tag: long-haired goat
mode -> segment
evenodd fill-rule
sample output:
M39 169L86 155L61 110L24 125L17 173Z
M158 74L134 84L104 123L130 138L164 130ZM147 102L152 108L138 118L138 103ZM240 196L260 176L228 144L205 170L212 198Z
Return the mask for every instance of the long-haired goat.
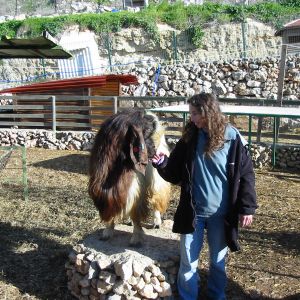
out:
M133 109L128 109L108 118L102 125L96 136L90 157L90 165L89 194L98 210L101 218L107 225L102 234L102 239L109 239L113 234L115 223L121 220L130 217L133 223L133 234L129 244L133 246L138 246L142 244L144 234L141 223L149 217L150 209L154 209L154 226L157 227L161 225L161 213L165 212L167 208L170 196L170 184L163 180L149 161L153 156L158 148L164 153L168 153L168 148L165 139L164 130L156 116L143 110Z

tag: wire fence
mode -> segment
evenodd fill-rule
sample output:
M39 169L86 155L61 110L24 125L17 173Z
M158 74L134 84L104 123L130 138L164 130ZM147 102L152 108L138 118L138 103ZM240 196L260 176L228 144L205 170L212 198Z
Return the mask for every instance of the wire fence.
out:
M240 30L227 41L212 44L210 32L203 38L203 47L197 47L192 43L193 36L191 31L187 30L181 32L175 31L166 31L162 33L159 41L155 40L150 34L141 29L134 29L133 36L126 40L121 33L113 33L107 32L85 41L79 41L75 38L70 42L62 46L72 54L73 58L66 60L47 60L38 59L33 60L17 59L2 60L0 67L1 78L0 83L2 87L44 80L112 73L122 73L131 72L136 67L138 68L143 67L147 69L153 68L156 70L159 65L164 66L173 66L190 64L202 62L211 62L221 60L227 61L234 59L271 57L280 58L280 39L275 39L270 33L269 40L261 38L266 33L259 33L255 36L251 35L243 36L241 29L240 24L234 24L235 28ZM215 36L217 37L219 33L215 32ZM97 49L92 51L92 47Z
M5 88L21 84L46 80L112 73L127 73L134 72L136 68L152 69L156 78L155 72L159 74L160 66L166 66L171 69L176 66L192 65L201 62L225 61L245 59L249 58L254 59L271 57L279 61L282 51L281 46L282 42L281 37L274 37L275 30L270 27L268 31L253 27L253 23L245 21L238 23L230 24L233 34L227 34L223 42L220 38L220 25L211 26L210 30L204 35L200 46L194 46L193 31L189 29L182 31L170 30L161 32L159 41L141 28L134 29L127 40L119 33L106 32L84 41L73 40L73 46L71 43L62 45L68 51L73 54L73 58L68 60L26 60L18 59L2 60L0 66L0 88ZM67 7L83 1L61 1L41 0L37 1L21 0L16 0L0 6L1 9L9 9L18 13L27 6L35 7L44 6L44 13L49 8L58 10L60 6ZM300 76L299 69L299 62L291 62L294 57L300 57L299 43L290 44L287 51L287 64L288 70L283 89L288 92L293 89ZM97 50L95 54L91 52L90 44L92 39ZM279 22L286 22L290 20L285 17ZM124 0L114 3L124 4ZM147 80L146 73L142 80ZM95 1L89 1L95 5ZM210 37L214 36L214 40Z

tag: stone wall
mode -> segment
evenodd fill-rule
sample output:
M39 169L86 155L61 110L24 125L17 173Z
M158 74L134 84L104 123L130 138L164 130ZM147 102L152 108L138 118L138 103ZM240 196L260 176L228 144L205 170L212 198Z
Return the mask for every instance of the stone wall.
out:
M253 97L260 98L277 99L279 66L279 58L268 57L263 59L236 59L227 61L201 62L190 64L181 64L174 66L162 66L159 70L154 67L133 67L128 72L138 75L140 85L136 87L123 87L123 91L125 95L145 96L154 94L158 96L190 96L200 92L214 92L220 96L229 98L244 97ZM288 80L285 81L283 91L284 99L297 100L300 96L300 56L288 57L286 68L286 76Z
M211 62L196 62L192 64L162 65L159 69L157 65L132 66L125 70L117 70L116 73L127 73L137 75L139 83L137 86L122 86L123 95L129 95L142 96L146 95L167 96L189 96L204 91L213 91L220 96L229 97L254 97L276 99L277 97L279 66L279 58L267 57L268 58L222 60ZM286 78L283 89L284 99L296 100L300 98L300 56L287 57L286 70ZM0 72L3 79L13 75L16 81L35 69L28 69L25 65L19 68L16 66L1 65ZM6 82L2 87L10 85ZM21 77L19 71L23 72Z
M91 149L95 135L93 132L80 132L76 131L57 132L56 135L51 131L47 130L41 130L33 129L35 130L15 129L2 129L0 132L0 146L22 145L28 148L37 147L47 149L70 150L76 150L87 151ZM287 147L279 146L276 151L276 166L283 168L291 168L300 170L300 147L292 146L285 146ZM272 150L270 145L258 144L252 144L250 148L253 162L255 168L260 168L267 167L271 165ZM172 138L168 138L167 142L172 149L176 140Z

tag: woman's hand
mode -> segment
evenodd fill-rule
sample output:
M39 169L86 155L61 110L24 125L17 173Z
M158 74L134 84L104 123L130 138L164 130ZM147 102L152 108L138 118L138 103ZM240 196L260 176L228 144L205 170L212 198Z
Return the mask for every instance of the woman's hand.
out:
M164 153L160 152L158 153L157 153L153 156L152 161L152 163L159 165L160 164L164 161L165 155Z
M239 222L241 227L246 227L251 225L253 220L253 215L241 215L240 213L239 218Z

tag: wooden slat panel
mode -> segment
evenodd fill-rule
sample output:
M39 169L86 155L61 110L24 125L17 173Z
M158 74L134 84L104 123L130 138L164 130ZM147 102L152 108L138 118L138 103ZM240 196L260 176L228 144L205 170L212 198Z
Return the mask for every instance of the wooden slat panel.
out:
M51 109L52 106L48 105L1 105L0 107L0 111L3 110L19 110L23 109L30 110L44 110Z
M6 121L4 122L0 121L0 125L9 126L28 126L32 127L36 126L43 127L49 127L49 129L52 125L52 123L42 122L14 122Z
M6 118L51 118L52 116L53 115L47 114L9 114L5 113L5 114L0 113L0 117L1 119Z
M56 107L57 111L63 111L67 114L69 114L69 118L65 118L62 120L73 122L84 123L84 120L82 119L73 118L73 114L83 115L83 117L89 114L88 106L89 100L74 100L73 97L74 94L82 96L87 96L88 90L87 88L79 87L80 88L66 89L62 88L57 90L55 90L55 94L61 94L66 98L63 100L56 99ZM13 100L17 103L23 105L22 110L19 106L17 113L20 113L19 121L25 122L29 122L36 119L33 114L38 114L42 113L50 115L47 117L39 119L40 123L41 121L48 122L52 124L52 98L44 99L40 99L37 97L36 99L32 99L28 100L21 99ZM25 113L30 109L32 105L36 105L38 104L44 104L44 107L39 110L34 110L32 113L32 116L28 117L28 118L21 115ZM49 90L47 91L39 91L38 94L49 94ZM61 118L57 117L57 122L59 122ZM64 100L69 97L68 101ZM62 127L57 129L63 129Z
M90 89L90 95L93 96L97 96L95 95L102 96L119 96L121 92L121 86L119 82L117 81L110 81L112 82L107 82L106 85L99 87L94 87Z
M58 101L80 100L84 101L85 100L89 101L92 100L100 100L104 102L109 102L113 100L113 97L111 96L87 96L89 95L84 96L72 95L71 100L70 97L67 95L56 95L57 102Z
M112 97L112 100L108 102L106 101L100 100L96 100L94 99L90 100L90 106L93 108L90 112L91 115L98 115L108 117L114 114L114 100ZM93 96L119 96L121 91L121 86L119 82L117 81L110 81L112 82L107 82L105 86L91 88L90 91L90 95ZM103 122L101 121L92 119L91 122L92 126L99 125ZM95 107L99 107L103 108L103 109L104 110L100 111ZM109 106L109 109L104 109L104 108L108 108Z
M182 132L182 129L184 128L180 127L173 127L167 126L169 127L165 127L165 130L170 131L178 131Z

